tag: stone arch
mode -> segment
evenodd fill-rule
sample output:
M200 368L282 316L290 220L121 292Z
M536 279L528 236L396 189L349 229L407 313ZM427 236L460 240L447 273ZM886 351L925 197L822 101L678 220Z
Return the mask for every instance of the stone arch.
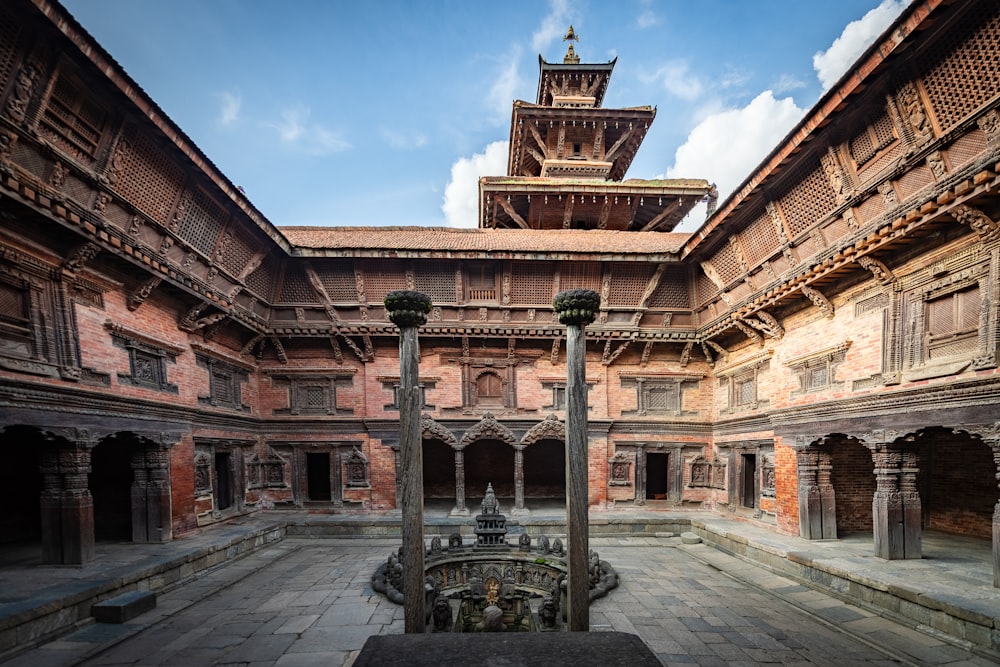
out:
M492 414L488 413L464 434L459 444L464 451L465 465L465 486L471 497L478 497L485 492L487 485L492 483L497 496L511 498L515 496L515 460L520 452L520 444L518 439L509 428L498 422Z
M548 417L530 428L520 440L524 448L522 468L523 472L523 495L526 500L565 499L566 493L565 436L565 424L554 415Z
M872 501L876 487L871 453L862 440L840 432L817 436L800 436L795 443L797 467L800 536L806 539L835 539L845 532L872 530Z
M992 519L997 497L996 469L993 450L973 431L948 426L935 426L920 429L900 439L916 449L917 461L916 487L921 501L923 528L980 538L990 538L992 534Z

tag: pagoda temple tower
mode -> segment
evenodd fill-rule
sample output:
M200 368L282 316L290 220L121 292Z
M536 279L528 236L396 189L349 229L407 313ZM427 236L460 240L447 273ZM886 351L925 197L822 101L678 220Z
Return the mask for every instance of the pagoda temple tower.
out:
M605 63L581 63L572 43L578 39L571 25L564 39L571 42L562 63L548 63L539 55L540 72L536 102L516 100L513 105L507 176L480 178L480 228L565 229L593 229L627 231L671 231L706 194L705 181L684 179L622 180L657 113L655 107L602 108L602 104L616 60ZM714 201L714 187L706 195Z

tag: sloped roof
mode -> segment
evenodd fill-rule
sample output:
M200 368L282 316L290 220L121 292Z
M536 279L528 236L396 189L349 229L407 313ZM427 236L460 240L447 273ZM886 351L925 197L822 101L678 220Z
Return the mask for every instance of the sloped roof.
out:
M411 255L430 253L438 256L443 253L489 253L499 256L533 253L549 254L626 255L674 255L690 235L685 233L625 232L602 230L555 230L467 229L436 227L325 227L297 226L278 228L294 247L292 253L317 256L378 255L386 252Z

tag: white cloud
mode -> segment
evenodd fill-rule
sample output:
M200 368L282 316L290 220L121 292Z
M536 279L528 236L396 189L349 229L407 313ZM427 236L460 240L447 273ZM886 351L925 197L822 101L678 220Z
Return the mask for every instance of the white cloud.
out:
M308 122L311 112L308 107L287 108L281 112L281 120L276 123L266 123L265 125L277 130L279 136L283 143L305 154L320 156L343 151L350 148L351 144L342 137L340 133L329 129L322 125Z
M666 178L704 178L717 185L721 202L733 191L802 117L804 110L797 107L791 97L776 100L769 89L761 93L743 108L725 110L705 117L691 132L686 140L676 151L674 162L666 171ZM700 206L679 226L678 231L693 231L704 218L704 207Z
M227 126L235 122L239 117L242 101L241 96L225 91L220 94L222 102L222 106L220 114L220 123Z
M660 23L660 19L652 10L644 10L637 18L636 20L638 29L644 29L658 25Z
M846 26L841 34L826 51L817 52L813 57L813 65L819 80L825 90L830 88L842 76L861 54L890 24L901 12L906 4L905 0L883 0L879 6L869 11L860 19L853 21Z
M549 13L542 21L541 26L532 34L532 49L541 54L547 46L554 41L563 37L570 24L569 15L569 0L551 0Z
M480 153L458 159L451 167L451 177L444 191L442 208L447 226L454 227L478 227L478 181L481 176L497 176L506 174L509 142L505 140L491 143Z
M675 60L666 63L659 67L656 71L651 73L645 72L639 74L640 81L647 84L659 84L670 94L688 101L695 100L702 94L704 87L700 80L693 74L689 70L688 64L681 60Z
M773 84L771 87L772 91L779 94L802 88L806 86L806 83L788 74L782 74Z
M521 51L520 47L512 46L506 60L502 65L501 70L495 77L489 92L486 97L486 101L489 107L489 116L497 123L504 123L509 121L513 101L516 96L516 92L522 88L522 81L518 73L518 62L520 58Z
M422 148L427 145L428 141L427 137L422 133L417 132L408 134L396 131L386 128L381 128L380 133L386 144L395 149L400 150L410 150Z

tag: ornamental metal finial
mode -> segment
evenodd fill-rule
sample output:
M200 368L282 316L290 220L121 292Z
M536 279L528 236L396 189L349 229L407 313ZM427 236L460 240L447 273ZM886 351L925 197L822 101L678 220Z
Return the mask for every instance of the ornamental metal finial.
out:
M563 38L563 41L569 41L568 50L564 58L564 64L580 64L580 57L575 54L574 48L572 42L575 41L580 41L571 24L566 34Z

